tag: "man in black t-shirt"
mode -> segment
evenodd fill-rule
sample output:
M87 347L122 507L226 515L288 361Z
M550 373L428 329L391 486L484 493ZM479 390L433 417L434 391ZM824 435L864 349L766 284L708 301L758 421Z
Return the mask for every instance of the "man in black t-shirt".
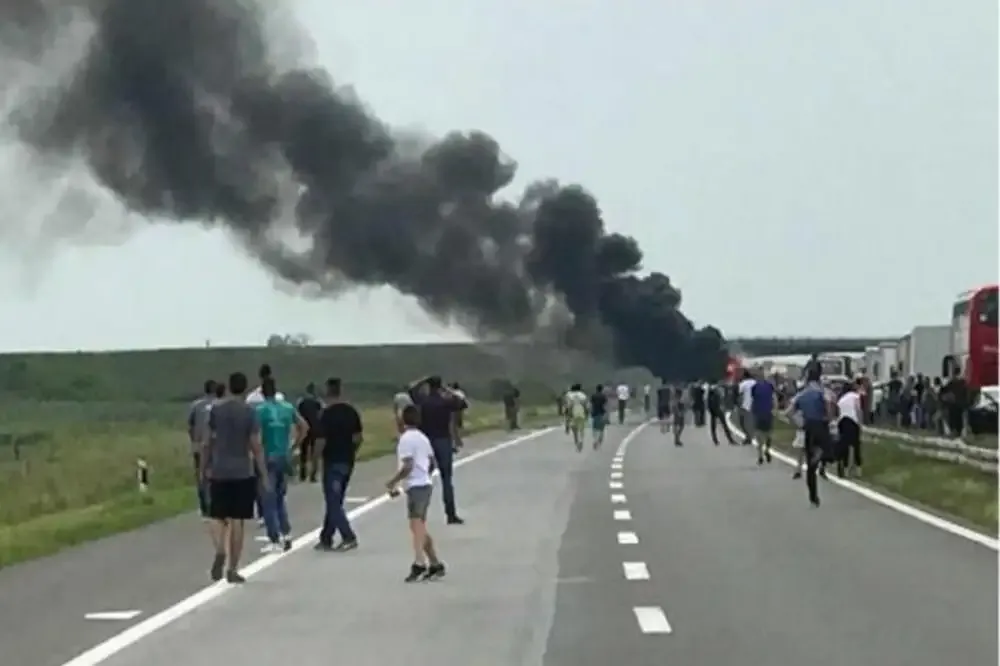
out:
M316 441L317 453L322 462L322 481L325 509L322 527L317 550L342 552L357 548L358 542L344 508L344 501L348 484L352 475L357 451L363 440L363 427L360 415L354 407L342 399L341 379L333 378L326 381L325 407L320 415ZM340 543L334 546L333 539L338 531L342 537Z
M598 384L590 398L590 409L591 423L593 434L593 450L599 449L603 442L605 430L608 421L607 408L608 398L604 391L603 385Z
M426 391L414 396L414 401L420 412L420 429L431 442L440 475L443 501L448 524L459 525L465 522L457 514L452 475L454 450L453 427L455 415L467 407L467 401L444 386L440 376L431 376L419 383L426 387Z
M306 394L298 401L297 410L308 426L307 432L301 443L299 453L299 477L301 481L306 481L307 475L310 482L317 482L317 462L314 452L320 417L323 407L322 403L316 395L316 386L311 382L306 388Z
M710 434L714 444L719 445L717 433L717 427L721 424L724 433L730 445L735 445L736 443L729 429L725 418L722 392L723 388L716 385L709 386L707 397L707 405L709 417Z
M659 420L661 433L666 433L669 429L669 423L670 411L673 395L673 391L667 384L665 379L661 379L661 384L657 390L657 417Z

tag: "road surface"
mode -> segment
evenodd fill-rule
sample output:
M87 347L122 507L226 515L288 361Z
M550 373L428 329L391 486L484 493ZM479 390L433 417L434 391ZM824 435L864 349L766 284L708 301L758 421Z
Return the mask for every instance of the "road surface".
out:
M549 432L469 461L457 471L457 493L466 526L445 527L436 497L432 527L450 570L443 582L403 585L409 559L401 501L384 501L355 520L363 547L346 555L318 554L308 548L252 565L258 569L243 588L216 586L158 616L159 612L204 587L206 545L196 519L184 518L0 574L0 638L6 663L29 666L143 666L294 663L305 666L339 663L374 664L425 661L441 666L735 664L935 666L958 661L978 665L997 664L997 553L825 483L822 508L809 508L804 487L780 464L758 469L754 451L742 447L712 446L704 432L689 430L685 448L674 448L656 427L612 426L604 450L577 454L561 432ZM388 467L384 461L364 466L356 492L374 494ZM85 612L141 608L138 618L117 622L86 621ZM293 517L316 514L315 489L297 488ZM504 439L495 435L475 440L480 452ZM99 643L102 647L71 663L67 660Z

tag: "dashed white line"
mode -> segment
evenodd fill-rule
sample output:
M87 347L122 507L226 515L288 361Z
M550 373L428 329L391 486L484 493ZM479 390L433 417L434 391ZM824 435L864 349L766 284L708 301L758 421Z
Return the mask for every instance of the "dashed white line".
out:
M619 479L623 478L623 472L619 471L612 471L610 475L611 480L612 479Z
M610 467L613 470L621 470L623 466L621 463L612 463Z
M631 514L629 510L625 509L626 510L614 510L613 515L614 520L623 521L630 521L632 518Z
M643 562L623 562L623 570L626 580L650 580L650 574L647 565Z
M86 620L125 621L130 620L140 615L142 611L138 610L124 610L120 611L109 611L88 613L84 616Z
M609 484L609 488L612 489L622 489L624 484L620 481L610 481Z
M610 498L612 503L626 503L627 501L626 495L622 494L611 494Z
M655 606L641 606L632 608L641 630L643 634L672 634L672 628L662 608Z
M622 531L617 533L617 540L619 544L624 545L634 545L638 543L638 539L637 535L633 532L626 531Z

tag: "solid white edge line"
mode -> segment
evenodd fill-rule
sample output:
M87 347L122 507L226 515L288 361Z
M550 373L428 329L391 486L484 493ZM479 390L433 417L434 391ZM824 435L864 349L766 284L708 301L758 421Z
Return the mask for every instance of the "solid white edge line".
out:
M613 515L614 520L624 521L628 521L632 519L631 514L629 510L625 509L626 510L614 510Z
M835 485L851 491L885 507L920 521L926 524L994 550L1000 550L1000 541L985 534L958 524L920 509L911 505L882 494L864 485L845 479L841 479L835 476L829 476L826 480ZM793 467L797 465L797 460L772 448L772 456L780 461ZM731 431L745 438L745 434L732 421L731 414L727 413L725 417ZM753 441L754 447L758 446L757 442Z
M627 501L626 495L622 494L610 494L610 501L613 503L626 503Z
M623 562L623 571L624 575L627 580L650 580L650 574L645 562Z
M639 606L632 608L642 633L647 634L672 634L672 628L662 608L655 606Z
M222 582L214 583L115 635L62 664L62 666L97 666L116 654L227 592L235 586ZM291 551L268 555L260 558L239 570L247 579L269 568L290 554L313 545L318 539L320 527L296 538ZM560 426L552 426L503 442L454 461L454 467L459 467L492 454L559 430ZM389 495L382 495L349 511L348 518L353 520L390 501Z
M624 545L633 545L638 544L638 537L635 532L626 531L622 531L617 533L617 540L619 544Z

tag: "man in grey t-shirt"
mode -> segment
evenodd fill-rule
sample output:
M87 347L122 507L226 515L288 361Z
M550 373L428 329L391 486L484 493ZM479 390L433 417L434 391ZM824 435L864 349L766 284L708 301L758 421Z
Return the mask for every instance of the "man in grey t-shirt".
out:
M212 380L207 380L204 385L204 394L191 403L188 415L188 431L195 476L199 506L202 517L209 518L206 486L202 481L200 476L201 466L201 447L208 434L209 413L212 405L216 399L216 382Z
M201 478L208 481L209 513L212 520L213 540L216 544L216 551L211 570L212 580L221 580L226 562L225 545L228 545L228 567L225 574L227 582L240 583L245 581L237 571L244 540L244 521L252 519L258 490L258 473L261 488L266 492L269 486L264 456L261 445L259 424L254 407L246 404L247 378L243 373L233 373L229 378L229 396L215 403L209 412L207 433L202 445Z

